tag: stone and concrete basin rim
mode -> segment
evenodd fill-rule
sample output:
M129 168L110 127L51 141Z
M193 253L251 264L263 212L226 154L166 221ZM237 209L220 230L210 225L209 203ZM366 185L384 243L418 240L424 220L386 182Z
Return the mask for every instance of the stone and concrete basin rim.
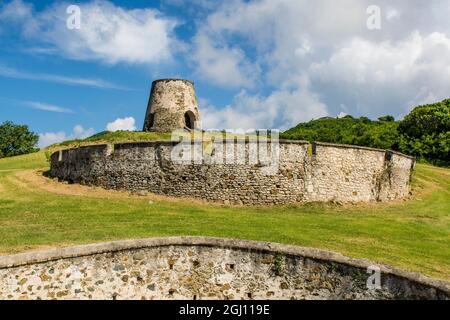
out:
M326 262L331 262L359 268L367 269L370 266L378 266L383 274L388 274L396 276L443 291L450 295L450 282L441 280L433 279L417 273L413 273L389 266L377 263L364 259L351 258L338 253L312 248L274 243L222 238L204 237L164 237L162 238L150 238L130 240L124 240L75 246L52 249L52 250L30 252L4 256L0 256L0 269L4 269L45 262L71 258L89 256L97 254L107 253L149 248L173 246L199 246L241 250L257 251L268 253L283 254L287 256L298 256Z

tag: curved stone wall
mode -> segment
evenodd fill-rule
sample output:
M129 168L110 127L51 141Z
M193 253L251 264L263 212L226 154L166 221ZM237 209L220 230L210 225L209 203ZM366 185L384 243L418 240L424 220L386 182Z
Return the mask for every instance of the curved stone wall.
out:
M410 190L410 179L415 159L395 152L352 146L317 143L310 144L302 141L280 141L275 150L271 143L266 144L267 154L256 159L252 159L262 147L254 141L241 141L224 141L219 144L215 141L213 151L203 142L186 142L159 141L90 146L56 152L51 157L51 176L70 182L101 186L108 189L120 189L134 192L143 191L172 196L193 197L210 201L220 201L225 203L262 205L321 201L352 202L385 201L406 198ZM174 154L182 154L186 145L193 154L192 160L184 161L173 160ZM278 162L274 163L275 156Z
M365 260L350 259L339 254L313 249L268 243L211 238L190 237L121 241L59 249L45 252L29 253L0 257L0 300L7 299L450 299L450 286L448 282L439 281L379 265L381 287L368 289L368 268L374 268L375 264Z

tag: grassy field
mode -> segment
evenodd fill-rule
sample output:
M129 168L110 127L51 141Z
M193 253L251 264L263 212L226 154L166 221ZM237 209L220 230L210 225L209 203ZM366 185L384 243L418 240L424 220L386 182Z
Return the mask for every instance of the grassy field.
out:
M328 249L354 257L364 258L450 281L450 170L426 165L418 165L414 177L414 200L385 204L376 203L356 206L340 206L325 204L310 204L302 206L252 207L235 207L154 196L142 197L74 185L61 184L45 178L35 171L49 169L44 152L0 160L0 253L5 254L51 247L123 239L159 236L198 235L269 241Z

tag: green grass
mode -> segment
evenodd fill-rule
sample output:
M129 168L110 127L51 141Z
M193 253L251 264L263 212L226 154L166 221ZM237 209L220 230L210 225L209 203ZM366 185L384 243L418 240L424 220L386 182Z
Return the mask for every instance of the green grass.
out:
M104 131L87 138L83 139L70 140L55 144L47 148L47 151L53 151L58 149L71 148L95 144L107 143L132 142L162 140L171 140L171 133L151 132L125 131L120 131L112 132ZM214 138L225 137L224 132L218 131L213 131L211 132L205 132L203 135L204 139L209 139ZM235 137L241 139L246 138L244 137L254 138L255 134L230 134L229 132L227 138ZM182 132L178 134L187 137L191 136L199 139L202 134L198 131L194 133Z
M251 207L236 207L179 200L159 199L150 204L147 198L110 197L98 196L93 193L86 196L63 195L44 190L27 182L20 174L25 169L45 169L49 166L43 152L0 160L0 252L6 254L40 248L123 239L161 236L194 235L224 237L268 241L314 247L336 251L353 257L364 258L439 278L450 280L450 170L426 165L418 165L414 177L414 200L385 204L370 204L354 206L340 206L325 204L310 204L301 206Z
M19 170L29 169L44 168L49 166L46 160L45 152L36 152L36 153L6 158L0 158L0 171ZM1 200L1 195L0 198Z
M105 131L94 135L85 139L68 140L60 143L55 144L49 147L50 150L57 148L77 147L85 145L94 144L107 143L130 142L144 141L163 140L171 140L171 133L149 132L120 131L112 132Z

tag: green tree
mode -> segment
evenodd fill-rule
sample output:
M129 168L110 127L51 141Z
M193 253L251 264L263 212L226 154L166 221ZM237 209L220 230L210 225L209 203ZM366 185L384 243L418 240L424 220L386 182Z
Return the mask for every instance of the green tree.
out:
M18 155L25 154L37 151L36 145L39 139L38 135L32 132L30 132L28 126L24 125L17 125L9 121L7 121L0 125L0 158L14 156Z
M405 153L413 155L420 158L424 158L429 160L436 164L441 162L450 163L450 98L439 103L427 105L419 106L415 108L401 121L398 129L400 136L400 150Z
M378 120L382 122L394 122L395 120L395 118L394 117L390 115L386 115L386 116L379 117Z
M376 121L371 120L366 117L355 118L351 116L347 116L340 118L333 118L327 117L300 124L282 133L281 137L285 139L316 141L356 145L400 151L407 154L430 161L434 164L441 165L450 165L450 98L439 103L415 107L402 121L395 121L394 117L389 115L383 116Z
M306 123L302 123L291 129L281 134L281 138L290 139L326 142L364 146L376 148L398 150L398 141L399 139L397 129L398 124L392 116L385 116L380 118L379 121L373 121L365 117L355 118L349 115L341 118L332 118L328 117L310 121Z

